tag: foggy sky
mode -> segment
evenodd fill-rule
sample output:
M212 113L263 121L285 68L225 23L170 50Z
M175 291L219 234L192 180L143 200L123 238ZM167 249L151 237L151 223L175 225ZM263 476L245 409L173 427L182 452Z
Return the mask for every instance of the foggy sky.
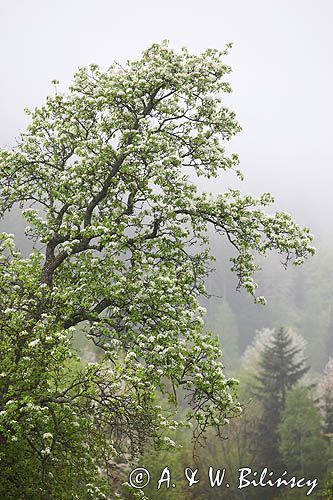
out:
M19 132L28 123L23 108L42 104L46 95L53 92L52 79L60 80L60 89L65 90L77 68L95 62L105 69L114 59L121 61L136 58L151 43L169 39L171 47L178 48L185 45L192 51L201 51L208 47L222 48L226 42L234 42L234 46L226 62L234 68L230 79L234 91L228 99L228 104L236 113L243 130L232 142L233 150L239 153L246 180L240 188L255 195L268 190L276 196L278 208L282 208L296 216L297 220L327 237L331 236L333 207L332 138L333 87L332 50L333 0L220 0L155 2L151 0L129 1L95 0L0 0L1 29L0 34L1 58L0 105L0 147L12 145ZM213 186L215 191L222 191L235 183L230 173Z

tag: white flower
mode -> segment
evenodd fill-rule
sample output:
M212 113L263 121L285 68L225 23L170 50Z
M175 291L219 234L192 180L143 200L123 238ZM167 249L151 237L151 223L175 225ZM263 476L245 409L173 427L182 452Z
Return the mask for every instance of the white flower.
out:
M168 446L175 447L176 445L176 444L173 440L168 437L164 437L164 441Z
M30 347L34 347L41 341L38 339L36 339L34 340L30 342L29 342L28 346Z

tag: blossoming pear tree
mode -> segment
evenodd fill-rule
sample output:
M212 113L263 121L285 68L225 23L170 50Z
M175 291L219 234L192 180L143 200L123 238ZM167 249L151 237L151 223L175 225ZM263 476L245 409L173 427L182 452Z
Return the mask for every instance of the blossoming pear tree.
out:
M232 91L225 78L231 70L224 62L229 46L223 51L209 49L197 56L184 49L176 53L165 43L152 45L139 60L113 65L104 72L94 65L78 70L67 93L55 92L42 106L29 113L32 120L14 148L0 150L0 216L4 216L14 207L20 207L27 222L26 236L34 241L32 253L26 257L15 247L13 234L1 233L0 280L1 373L0 392L1 492L6 498L110 498L109 475L114 458L129 451L139 453L147 440L171 443L166 432L180 423L156 404L156 394L167 393L172 401L180 388L188 404L188 419L192 422L195 436L199 438L209 425L219 430L229 418L239 413L236 394L237 381L224 375L219 342L205 331L203 324L204 311L197 300L205 291L204 283L210 264L207 230L210 226L231 244L231 270L236 273L239 283L260 303L265 299L256 295L255 256L274 249L298 265L314 251L308 229L298 227L287 213L266 213L265 209L274 199L267 193L256 199L232 189L217 196L199 192L188 174L211 178L232 169L240 176L238 156L227 152L225 145L240 129L233 112L224 105L224 96ZM100 349L96 363L80 361L70 340L77 328Z

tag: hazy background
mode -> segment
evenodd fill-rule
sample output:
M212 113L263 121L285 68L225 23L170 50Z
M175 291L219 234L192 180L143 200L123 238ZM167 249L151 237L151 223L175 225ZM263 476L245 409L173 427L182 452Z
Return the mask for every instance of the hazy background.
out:
M267 308L255 307L248 297L234 293L235 283L226 271L224 247L215 246L219 255L217 274L209 283L210 290L222 296L228 309L221 312L221 301L209 313L212 326L220 324L236 360L254 336L255 328L277 326L281 324L292 325L309 340L309 353L315 366L320 369L333 351L333 315L332 300L333 278L332 240L333 186L332 159L333 72L332 62L333 44L333 0L327 0L228 0L154 2L150 0L133 1L89 0L0 0L1 29L0 36L2 78L0 82L0 146L11 146L28 121L23 108L42 104L46 95L53 92L52 79L60 79L60 89L65 90L77 68L94 62L105 68L115 59L121 61L139 57L141 51L151 44L167 38L175 49L185 45L192 51L201 51L209 47L223 48L225 43L233 42L234 46L226 61L234 68L230 78L234 91L227 99L227 103L236 113L243 130L232 142L232 149L240 154L241 167L246 177L240 188L255 195L268 190L275 195L277 207L293 214L299 223L308 225L314 233L318 254L308 266L286 273L271 261L266 265L262 288L269 301ZM232 174L224 174L217 183L200 185L219 191L239 185ZM11 216L12 232L23 223Z

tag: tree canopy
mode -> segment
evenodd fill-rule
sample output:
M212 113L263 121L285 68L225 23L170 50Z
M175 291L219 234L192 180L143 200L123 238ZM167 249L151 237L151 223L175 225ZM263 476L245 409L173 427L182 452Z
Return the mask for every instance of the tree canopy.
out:
M168 428L177 425L154 401L158 390L174 398L178 388L183 388L197 438L211 425L219 428L240 411L236 398L236 380L224 376L219 342L203 329L203 311L197 299L205 292L204 281L211 264L206 227L210 225L231 244L231 268L238 276L239 284L263 304L264 298L256 295L255 256L273 250L282 254L285 262L299 264L314 251L309 230L298 226L286 212L267 213L265 209L274 199L267 192L257 199L231 189L218 196L200 194L188 173L213 178L225 170L234 170L240 176L238 155L229 152L225 145L240 129L233 112L224 105L224 95L232 91L226 78L231 68L223 62L230 46L222 51L209 49L197 56L184 49L177 53L165 43L152 45L138 60L112 65L104 72L94 65L78 70L67 93L57 91L42 106L29 113L32 120L14 148L0 151L0 216L6 215L15 205L20 207L28 225L25 235L33 241L33 252L25 257L15 248L13 235L1 233L0 279L1 371L0 428L2 485L8 498L17 498L17 490L32 498L51 498L55 490L61 499L66 477L66 493L82 499L82 492L94 499L105 496L110 465L116 453L138 452L148 437L160 444ZM101 349L97 363L86 364L77 358L71 342L73 331L81 323L83 334Z
M306 387L296 387L287 394L285 407L280 425L281 442L280 446L285 467L296 475L298 474L304 477L319 477L323 475L323 466L327 461L327 452L324 439L321 433L321 424L319 410L316 406L311 396L311 392Z
M256 375L257 385L255 392L262 405L262 414L257 437L260 449L259 456L260 465L270 467L274 470L278 470L283 467L279 450L280 437L279 432L279 428L282 418L282 413L285 407L287 394L290 389L306 374L309 369L306 365L306 361L303 356L302 347L294 344L293 338L284 327L274 331L270 342L265 345L260 357L258 374Z

